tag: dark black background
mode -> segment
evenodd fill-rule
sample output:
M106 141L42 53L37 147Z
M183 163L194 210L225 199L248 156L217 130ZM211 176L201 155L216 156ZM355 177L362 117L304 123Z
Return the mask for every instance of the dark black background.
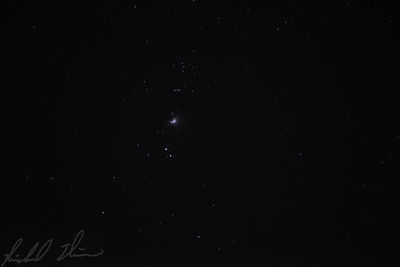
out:
M1 216L1 254L7 253L19 236L24 238L21 255L36 243L52 238L57 242L46 259L31 266L393 266L398 262L400 233L399 184L399 107L397 98L399 53L398 10L373 6L360 8L348 3L316 8L297 6L293 8L211 7L199 1L188 1L180 6L151 7L135 1L74 1L66 2L9 1L1 3L1 86L0 90ZM86 230L82 246L93 252L103 247L105 254L97 258L68 259L59 263L54 262L60 244L71 241L80 229ZM176 126L168 122L177 117Z

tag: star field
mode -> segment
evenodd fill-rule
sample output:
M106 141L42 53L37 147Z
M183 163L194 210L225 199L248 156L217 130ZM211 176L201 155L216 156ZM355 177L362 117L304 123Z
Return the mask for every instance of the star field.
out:
M22 236L26 250L38 240L67 239L81 229L85 230L84 246L94 251L101 246L105 254L95 258L74 258L57 265L70 266L396 266L400 234L400 210L398 205L400 132L398 125L399 107L396 102L399 43L397 29L399 14L398 9L357 8L350 2L338 3L339 7L295 8L209 7L203 1L192 0L179 7L149 7L137 1L108 1L65 3L12 2L3 4L5 12L1 29L5 45L2 50L3 80L0 91L2 168L0 173L3 205L0 248L1 256ZM43 260L40 266L53 266L55 262Z

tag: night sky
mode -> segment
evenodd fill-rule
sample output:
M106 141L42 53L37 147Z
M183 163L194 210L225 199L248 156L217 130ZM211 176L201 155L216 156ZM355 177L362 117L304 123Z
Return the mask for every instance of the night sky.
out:
M399 87L399 10L374 6L360 8L346 2L312 8L295 5L280 8L228 7L208 6L201 1L189 0L179 6L158 6L132 1L5 1L1 3L0 167L0 246L1 264L18 238L25 239L17 251L24 256L34 244L54 239L51 249L41 261L17 264L8 261L4 266L218 266L375 267L398 266L400 251L400 155L399 98L395 96ZM62 244L71 242L80 229L85 233L80 247L94 253L103 248L104 254L97 257L71 257L56 263Z

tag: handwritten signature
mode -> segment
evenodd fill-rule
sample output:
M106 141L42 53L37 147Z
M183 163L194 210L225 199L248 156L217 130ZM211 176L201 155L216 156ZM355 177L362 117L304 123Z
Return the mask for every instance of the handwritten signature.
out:
M25 257L21 257L17 252L18 248L20 247L23 242L23 238L19 238L14 244L11 249L9 253L4 254L5 258L3 262L0 267L2 267L7 263L17 263L17 264L33 262L38 262L42 260L46 255L49 251L53 243L53 239L48 239L39 249L39 242L35 243L33 247L29 251ZM101 256L105 252L102 248L98 253L93 254L85 253L86 249L79 247L84 235L84 230L82 230L77 233L72 243L67 243L60 246L63 250L61 254L57 257L56 261L59 262L67 258L95 257Z

